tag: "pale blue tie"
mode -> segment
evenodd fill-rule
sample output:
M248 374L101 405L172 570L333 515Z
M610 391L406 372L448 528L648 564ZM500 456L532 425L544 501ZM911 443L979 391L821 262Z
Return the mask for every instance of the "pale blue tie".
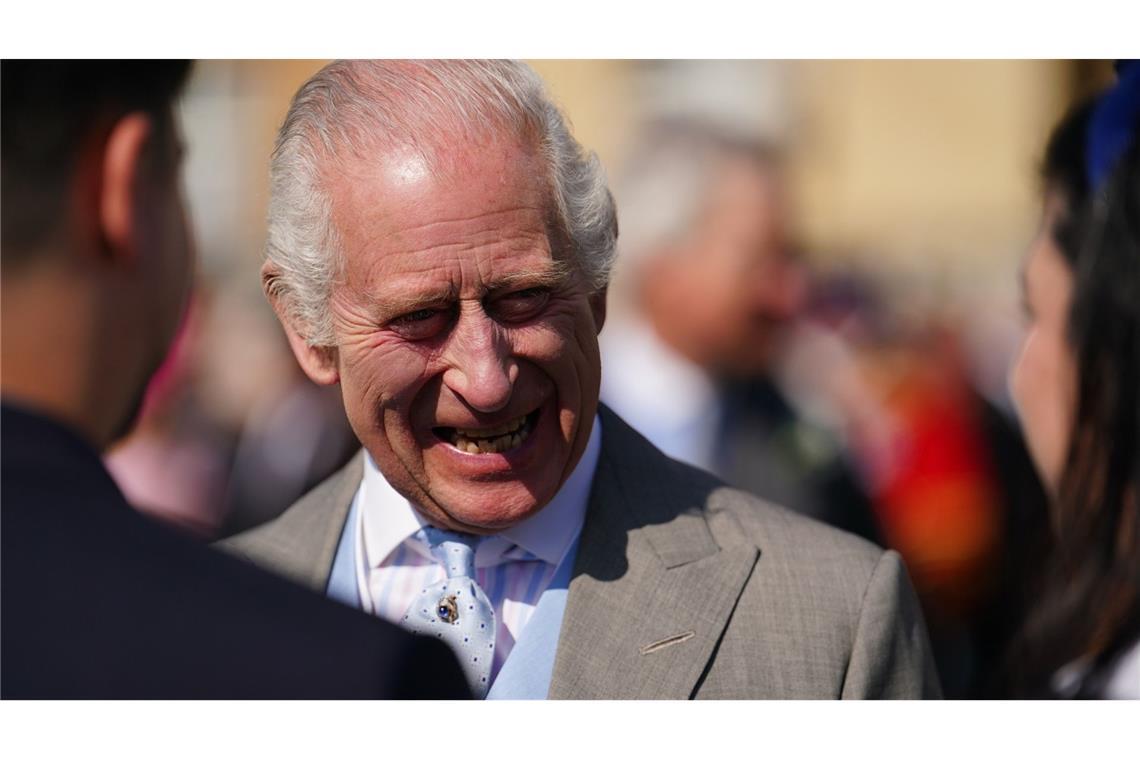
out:
M456 654L474 693L481 699L489 690L496 631L494 610L485 594L476 582L474 565L475 549L482 537L445 531L426 525L418 534L431 549L432 555L445 567L447 578L425 588L411 605L403 619L403 626L414 632L435 637L445 641Z

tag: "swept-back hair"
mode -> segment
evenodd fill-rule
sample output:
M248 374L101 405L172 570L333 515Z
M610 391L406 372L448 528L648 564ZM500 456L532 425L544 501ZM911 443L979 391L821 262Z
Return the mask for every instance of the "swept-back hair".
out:
M267 293L279 301L287 318L312 346L328 346L335 343L327 301L340 272L340 239L332 219L327 181L340 167L371 160L386 150L413 150L432 171L442 168L446 151L458 144L476 145L495 136L513 137L536 149L546 165L555 221L592 289L599 290L607 285L617 236L616 211L600 164L595 154L586 152L570 133L566 120L547 96L541 80L527 65L512 61L342 61L327 65L296 93L277 139L272 159L264 283Z

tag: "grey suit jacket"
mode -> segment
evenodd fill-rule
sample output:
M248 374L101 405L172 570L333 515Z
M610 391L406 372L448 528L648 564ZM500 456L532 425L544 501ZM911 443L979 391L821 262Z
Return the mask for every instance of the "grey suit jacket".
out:
M556 653L549 698L635 699L876 698L924 698L941 696L919 606L899 555L728 487L708 474L666 457L613 413L602 406L602 445ZM321 592L325 590L339 538L363 469L360 455L273 521L225 542L228 549Z

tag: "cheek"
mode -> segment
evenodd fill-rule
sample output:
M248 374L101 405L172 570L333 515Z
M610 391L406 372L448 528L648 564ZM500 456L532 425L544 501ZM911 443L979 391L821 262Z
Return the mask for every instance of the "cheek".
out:
M1034 349L1036 333L1030 330L1025 336L1013 363L1010 368L1008 381L1011 395L1020 415L1024 416L1033 394L1032 379L1034 375L1032 368L1035 361Z
M1028 446L1045 481L1055 487L1062 467L1070 433L1073 397L1073 377L1071 361L1063 345L1051 336L1035 329L1027 337L1019 356L1010 373L1010 390L1016 406Z
M354 347L350 345L341 347L340 375L346 411L353 426L363 438L364 430L383 424L392 412L400 412L406 420L411 400L427 378L430 358L420 352L405 346L384 346Z
M596 331L592 329L593 321L592 315L587 317L588 309L573 308L569 306L553 308L540 320L530 325L511 329L509 338L513 354L533 360L537 363L551 367L565 363L572 364L577 363L582 355L589 352L591 338L596 347Z
M596 329L592 314L586 313L570 312L557 315L543 322L514 332L512 342L515 356L530 362L540 369L554 384L559 404L562 408L563 426L573 425L579 416L592 413L592 407L596 405L600 385L601 361Z
M1049 412L1051 417L1058 417L1065 406L1065 400L1069 395L1071 384L1070 360L1061 339L1037 328L1027 335L1017 360L1010 372L1010 390L1020 408L1023 404L1027 411Z

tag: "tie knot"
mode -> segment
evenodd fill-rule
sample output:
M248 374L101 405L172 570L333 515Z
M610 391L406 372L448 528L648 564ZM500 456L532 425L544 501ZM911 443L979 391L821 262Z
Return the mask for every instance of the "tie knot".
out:
M476 548L481 540L481 536L446 531L429 526L425 526L422 531L433 556L444 566L448 578L462 577L475 578L474 560Z

